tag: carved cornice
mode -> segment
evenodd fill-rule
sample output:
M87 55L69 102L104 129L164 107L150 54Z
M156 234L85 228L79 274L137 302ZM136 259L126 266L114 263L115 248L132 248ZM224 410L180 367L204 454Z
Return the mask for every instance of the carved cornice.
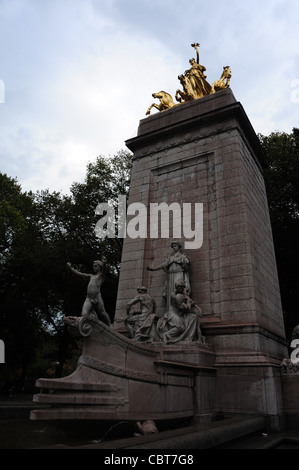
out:
M258 164L263 168L267 167L268 165L264 151L243 107L236 99L233 103L229 95L227 98L227 103L225 106L225 100L219 103L219 107L206 107L207 111L203 112L202 104L208 104L208 100L215 100L215 94L201 99L186 103L176 108L162 112L158 116L154 116L153 126L140 126L140 131L137 136L126 141L126 145L134 154L134 158L140 158L183 145L224 132L229 132L235 129L242 130L244 140L252 150L253 155ZM217 99L223 96L231 94L231 90L225 90L218 93Z

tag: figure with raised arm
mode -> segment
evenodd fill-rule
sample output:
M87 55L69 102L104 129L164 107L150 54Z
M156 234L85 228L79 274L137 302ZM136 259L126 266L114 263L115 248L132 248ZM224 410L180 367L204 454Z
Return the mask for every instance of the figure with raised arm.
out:
M196 52L196 60L193 58L189 60L191 68L185 72L185 76L190 80L190 84L197 99L199 98L210 94L211 90L211 85L206 81L206 77L205 73L206 69L203 65L200 64L199 55L199 51L198 47L200 46L197 42L190 45L195 48Z
M87 295L84 303L82 309L81 315L85 316L89 314L93 311L96 313L99 320L108 325L110 325L110 318L105 309L103 300L101 294L101 287L106 275L106 267L107 259L103 256L101 260L97 260L93 262L93 273L91 274L83 273L73 268L70 262L66 264L70 270L75 274L89 280L87 291Z

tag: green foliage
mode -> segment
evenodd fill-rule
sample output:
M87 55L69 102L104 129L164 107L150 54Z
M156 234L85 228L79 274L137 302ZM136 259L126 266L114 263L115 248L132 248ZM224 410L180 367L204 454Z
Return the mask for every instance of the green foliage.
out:
M96 207L100 202L117 201L118 194L128 194L131 164L131 156L128 152L122 151L112 158L98 157L95 162L88 164L84 183L73 183L69 195L63 195L59 192L39 191L35 194L22 193L17 181L0 174L0 242L1 246L0 269L0 299L1 303L0 324L0 337L6 344L6 364L2 371L2 380L8 380L12 372L19 370L20 380L23 384L27 374L40 373L41 366L45 367L45 362L52 363L46 368L52 370L55 363L55 375L60 376L65 368L66 361L77 351L77 344L70 338L62 316L80 315L86 292L86 283L65 269L68 261L84 272L91 272L93 260L105 255L108 260L108 273L102 291L106 309L113 321L115 307L119 267L121 258L122 240L114 239L99 240L96 236L94 228L98 218L95 214ZM37 353L41 347L41 337L44 350L48 352L43 360ZM55 357L52 348L54 342L56 350Z
M10 178L6 175L0 173L0 242L0 253L3 258L15 244L16 245L25 232L29 230L29 220L32 204L32 197L29 195L22 194L21 189L16 180Z
M265 177L272 223L284 227L286 223L292 220L297 220L299 215L299 129L293 129L292 134L275 132L266 137L260 135L260 139L267 156L269 167L265 172Z
M298 277L299 269L299 247L298 243L299 237L299 129L294 128L291 134L276 132L272 133L268 136L259 136L262 145L265 151L269 164L269 168L265 170L265 180L267 191L269 206L277 263L287 337L290 338L292 329L299 323L297 308L297 296L299 281Z

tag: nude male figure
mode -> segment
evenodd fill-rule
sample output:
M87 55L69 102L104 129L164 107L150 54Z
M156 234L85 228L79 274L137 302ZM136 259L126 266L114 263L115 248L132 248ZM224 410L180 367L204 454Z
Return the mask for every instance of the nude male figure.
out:
M89 280L87 291L87 295L84 303L82 309L81 315L84 316L88 315L93 309L101 321L108 325L111 325L110 318L105 309L103 300L101 294L101 287L106 275L106 264L107 260L106 257L102 257L102 260L97 260L93 262L93 274L83 273L73 268L70 262L66 264L73 273L82 277Z

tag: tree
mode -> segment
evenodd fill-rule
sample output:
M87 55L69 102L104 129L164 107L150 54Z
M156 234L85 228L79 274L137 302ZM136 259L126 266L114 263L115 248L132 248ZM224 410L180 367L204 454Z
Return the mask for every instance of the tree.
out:
M34 200L32 194L22 193L17 181L4 174L0 174L0 243L1 247L0 268L0 295L1 309L0 322L1 338L4 342L6 347L6 372L15 366L20 365L22 370L20 378L22 383L26 374L27 367L34 354L34 349L38 339L37 333L42 326L32 304L34 284L31 277L34 272L34 255L37 245L35 241L41 239L36 225Z
M89 163L87 166L87 172L84 183L74 183L71 188L71 192L76 210L73 220L72 229L73 233L84 233L84 240L82 240L82 245L89 245L95 251L100 249L106 251L106 255L110 263L119 274L119 269L122 245L123 240L117 237L105 240L101 242L95 233L95 227L98 217L95 213L96 206L101 203L110 201L113 206L116 207L119 194L128 196L132 161L132 157L129 152L121 151L115 156L109 159L99 156L95 163Z
M57 362L61 372L68 351L69 341L66 327L61 320L62 316L79 315L86 293L86 284L82 279L73 276L66 268L66 263L69 261L82 271L91 273L93 260L98 259L104 254L108 260L108 269L107 276L102 288L102 294L106 309L113 321L115 308L122 247L122 240L117 238L100 240L96 237L95 228L98 217L95 213L95 209L100 202L112 201L115 205L119 194L128 194L131 168L131 154L121 150L117 155L111 158L98 157L95 162L87 165L86 177L83 183L73 183L70 189L71 195L67 196L55 192L51 194L47 191L38 192L35 198L40 229L46 242L43 248L44 263L47 268L39 275L43 277L41 307L45 321L55 330L58 343L58 358Z
M56 364L56 376L60 376L67 359L78 346L69 335L62 316L80 315L86 291L86 284L66 270L66 263L70 261L83 271L88 272L92 269L92 261L105 254L108 259L109 270L102 291L106 309L113 321L115 308L122 243L121 239L98 239L94 230L98 217L94 212L98 204L110 200L115 204L119 193L128 194L131 163L131 153L122 151L112 158L97 157L95 163L88 163L86 177L83 183L73 183L69 196L57 192L39 191L35 194L31 193L22 193L17 181L0 174L0 241L1 247L0 270L0 295L1 307L0 322L1 334L6 346L7 368L11 371L21 370L20 382L23 383L28 370L33 373L32 364L39 370L36 353L42 345L55 343L56 351L51 347L45 347L49 363Z
M258 136L265 151L270 166L265 170L265 177L274 242L278 271L287 337L290 337L292 329L299 323L297 296L299 281L299 210L299 129L294 128L291 134L280 132L274 132L267 136Z

